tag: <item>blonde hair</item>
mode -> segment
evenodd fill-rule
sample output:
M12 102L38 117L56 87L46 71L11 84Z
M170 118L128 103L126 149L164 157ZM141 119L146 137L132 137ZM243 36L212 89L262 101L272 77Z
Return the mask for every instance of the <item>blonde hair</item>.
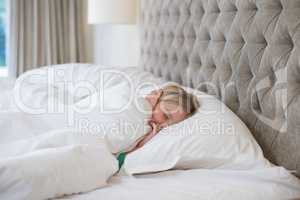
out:
M159 99L159 103L164 102L173 104L179 106L187 113L188 117L194 114L200 106L198 101L196 97L192 94L187 92L182 88L176 85L167 85L161 89L162 93L161 97Z

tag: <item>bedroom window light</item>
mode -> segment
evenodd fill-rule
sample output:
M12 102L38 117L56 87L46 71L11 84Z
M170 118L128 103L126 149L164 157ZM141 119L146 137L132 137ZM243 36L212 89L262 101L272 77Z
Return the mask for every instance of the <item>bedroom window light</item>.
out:
M8 75L8 71L6 63L7 58L6 43L7 40L6 35L7 25L6 21L7 17L7 7L6 0L0 0L0 77L3 77Z

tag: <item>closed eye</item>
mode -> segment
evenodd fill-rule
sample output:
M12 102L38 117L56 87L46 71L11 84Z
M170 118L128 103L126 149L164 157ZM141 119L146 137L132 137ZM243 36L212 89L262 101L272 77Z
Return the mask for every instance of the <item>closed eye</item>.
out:
M172 116L168 113L164 113L164 116L167 121L172 119Z

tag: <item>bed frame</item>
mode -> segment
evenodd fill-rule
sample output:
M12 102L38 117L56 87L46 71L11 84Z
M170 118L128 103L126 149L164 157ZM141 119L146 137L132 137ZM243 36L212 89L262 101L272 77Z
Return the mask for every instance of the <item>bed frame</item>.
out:
M158 76L215 95L224 102L245 122L262 148L266 157L275 164L281 165L293 171L299 176L300 172L300 0L141 0L141 20L140 18L142 44L140 66Z

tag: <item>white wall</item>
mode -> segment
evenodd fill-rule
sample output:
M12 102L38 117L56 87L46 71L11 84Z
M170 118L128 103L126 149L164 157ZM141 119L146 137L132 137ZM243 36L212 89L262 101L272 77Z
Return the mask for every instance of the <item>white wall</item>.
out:
M133 66L137 66L139 58L140 50L139 34L137 25L92 25L94 30L93 31L93 62L97 64L108 66L118 67Z

